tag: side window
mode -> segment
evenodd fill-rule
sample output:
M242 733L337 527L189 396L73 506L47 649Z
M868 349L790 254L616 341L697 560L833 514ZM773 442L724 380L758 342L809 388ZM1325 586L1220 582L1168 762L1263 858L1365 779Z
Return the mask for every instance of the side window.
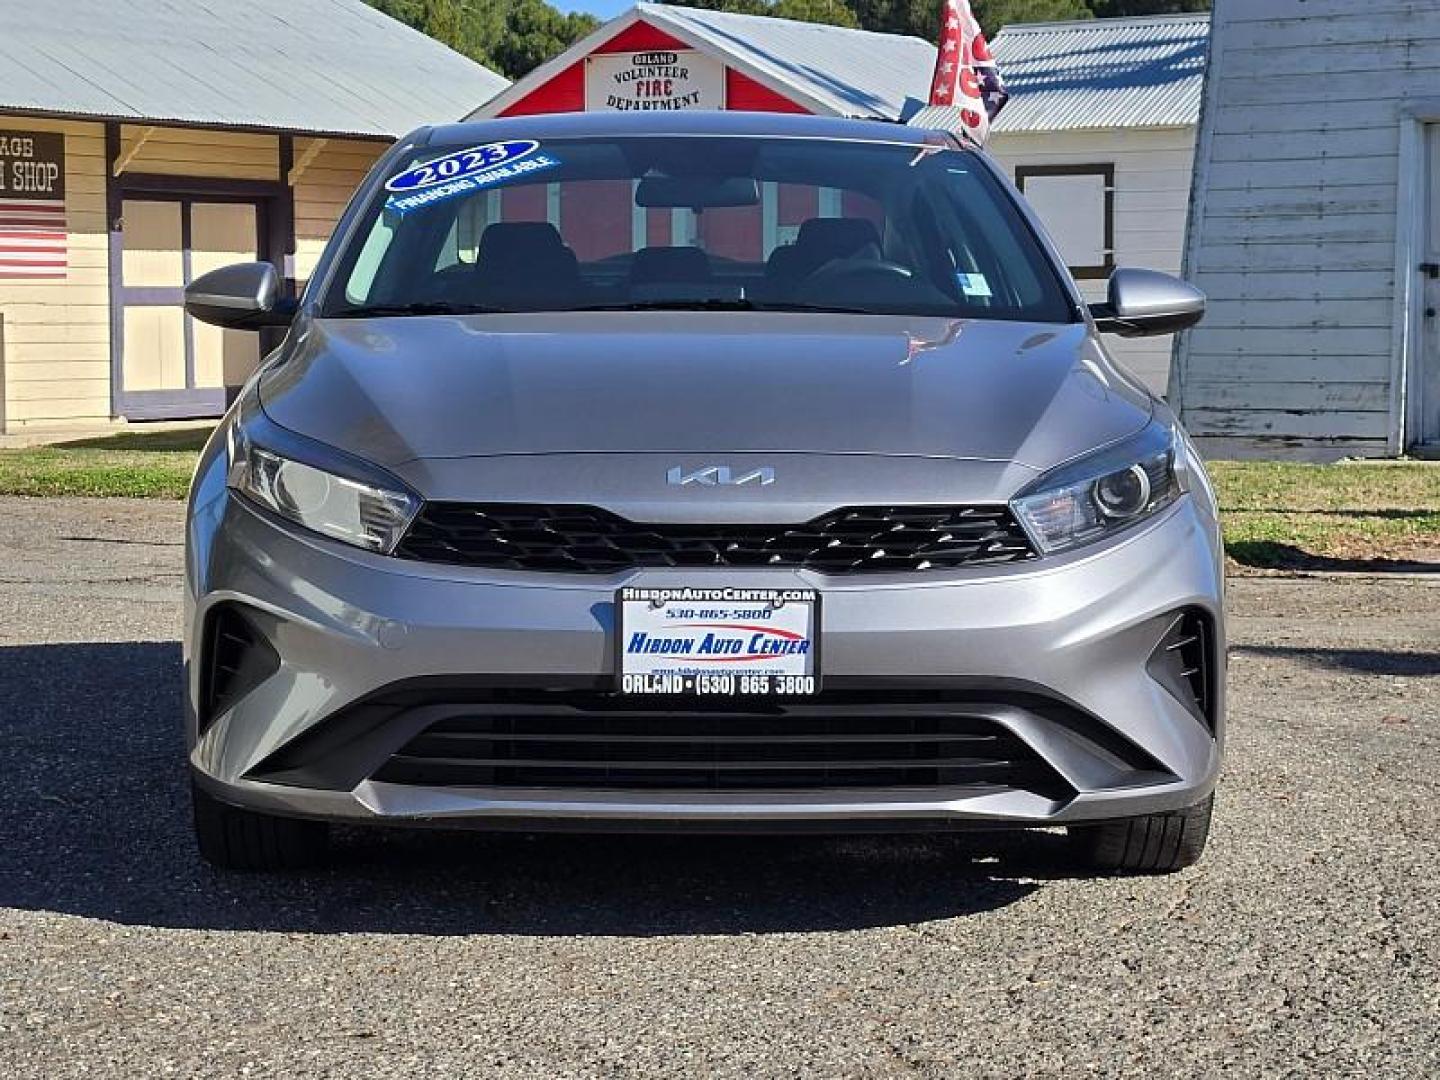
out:
M459 208L448 232L439 249L435 267L437 272L461 265L474 265L478 256L480 239L491 211L489 192L466 200Z
M968 305L992 310L1025 309L1044 302L1047 288L1035 263L1026 256L1019 218L997 212L993 202L999 193L987 197L983 180L969 165L946 168L950 180L936 208L941 220L934 234L951 238L945 258L950 264L941 272L952 275L957 296ZM923 225L917 229L917 237L925 237L931 230Z
M393 224L382 215L377 220L361 249L346 283L345 294L347 301L353 304L364 303L370 295L378 271L395 235Z
M1020 166L1016 168L1016 184L1044 223L1071 272L1078 279L1107 278L1115 267L1114 236L1114 166L1109 164L1062 165Z

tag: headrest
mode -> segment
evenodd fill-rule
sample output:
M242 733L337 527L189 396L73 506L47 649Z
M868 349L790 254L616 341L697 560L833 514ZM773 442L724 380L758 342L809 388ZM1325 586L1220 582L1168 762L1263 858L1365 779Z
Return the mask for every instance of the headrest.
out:
M801 224L796 241L796 247L820 251L832 258L850 255L868 245L880 246L880 235L875 225L866 218L810 218Z
M556 252L564 248L563 240L554 226L546 222L497 222L487 226L482 233L478 255L478 261L503 260L507 261Z
M708 281L712 276L710 261L702 249L688 246L653 246L640 249L634 253L630 271L631 280L635 282L658 282L681 281L687 282Z

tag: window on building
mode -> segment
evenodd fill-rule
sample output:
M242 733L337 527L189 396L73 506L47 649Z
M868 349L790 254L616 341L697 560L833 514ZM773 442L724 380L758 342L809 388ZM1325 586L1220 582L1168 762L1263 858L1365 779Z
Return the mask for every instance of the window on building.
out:
M1074 276L1081 279L1108 277L1115 267L1114 238L1114 166L1107 164L1017 166L1016 183L1041 218Z

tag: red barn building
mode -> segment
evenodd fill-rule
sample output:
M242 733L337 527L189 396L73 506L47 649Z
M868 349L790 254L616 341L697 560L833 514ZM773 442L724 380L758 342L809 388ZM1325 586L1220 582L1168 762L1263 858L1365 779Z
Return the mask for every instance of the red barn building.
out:
M637 111L708 109L801 113L894 120L927 93L935 56L934 45L921 39L814 24L641 2L520 80L475 111L473 119L574 111ZM581 260L596 260L633 247L699 243L714 255L748 261L763 259L778 245L792 241L801 222L813 217L868 216L879 209L860 205L862 197L824 189L763 185L761 206L710 211L698 218L688 211L636 209L628 183L604 191L597 184L556 186L553 192L534 186L503 191L498 220L547 220L560 229ZM572 191L585 205L564 205ZM736 218L750 218L751 228L736 228Z

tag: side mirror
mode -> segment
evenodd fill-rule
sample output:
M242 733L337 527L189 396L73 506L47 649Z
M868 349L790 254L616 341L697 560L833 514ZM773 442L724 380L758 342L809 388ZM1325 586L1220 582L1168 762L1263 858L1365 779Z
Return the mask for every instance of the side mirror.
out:
M203 322L229 329L257 330L265 327L284 326L290 323L298 307L296 301L281 296L280 278L275 267L267 262L249 262L222 267L198 277L185 288L184 309L193 317Z
M1145 269L1121 268L1114 272L1108 281L1108 299L1106 303L1090 305L1090 311L1100 331L1127 337L1137 337L1172 334L1195 325L1204 317L1207 301L1204 293L1187 283L1170 275Z

